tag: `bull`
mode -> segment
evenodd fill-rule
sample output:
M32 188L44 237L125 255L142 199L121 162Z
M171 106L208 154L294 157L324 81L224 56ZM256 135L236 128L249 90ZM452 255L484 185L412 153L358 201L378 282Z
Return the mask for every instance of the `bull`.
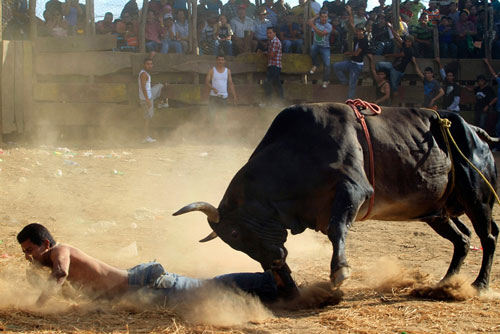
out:
M495 197L485 181L459 153L453 145L449 151L440 127L440 118L430 110L409 108L385 108L380 116L365 117L371 138L374 156L375 188L370 184L367 141L361 126L352 109L344 103L294 105L279 113L246 164L234 176L217 208L205 202L191 203L173 215L194 211L204 212L213 231L204 241L219 237L233 248L243 252L260 263L264 270L272 268L287 268L285 243L288 231L295 235L309 228L326 234L333 245L330 279L333 285L338 286L350 276L351 269L345 256L345 244L349 227L368 213L368 219L391 221L424 221L442 237L452 242L454 247L452 258L444 279L458 273L469 250L471 232L459 217L465 213L469 218L483 248L482 267L472 286L487 290L499 229L492 216ZM439 112L440 116L451 121L451 133L464 155L477 167L492 186L497 189L497 172L493 157L487 142L495 141L481 129L467 123L457 113ZM370 197L376 188L372 210L368 211Z

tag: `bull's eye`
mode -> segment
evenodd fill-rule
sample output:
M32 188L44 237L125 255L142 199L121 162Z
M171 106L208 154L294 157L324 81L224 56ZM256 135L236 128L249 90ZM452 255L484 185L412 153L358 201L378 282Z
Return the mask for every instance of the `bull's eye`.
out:
M234 237L234 239L238 238L239 235L237 231L236 230L232 230L231 235L233 239Z

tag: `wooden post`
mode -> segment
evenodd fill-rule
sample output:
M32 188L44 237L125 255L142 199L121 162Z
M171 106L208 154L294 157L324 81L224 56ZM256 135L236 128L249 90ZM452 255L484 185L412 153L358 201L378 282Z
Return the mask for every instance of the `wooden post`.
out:
M4 143L3 142L2 136L3 132L2 115L2 103L1 84L0 87L0 144ZM0 55L3 57L3 26L4 25L0 24ZM3 59L2 60L0 63L0 78L2 78L3 70ZM0 1L0 17L2 17L2 5L3 1Z
M395 32L399 30L400 20L400 0L392 0L392 24L394 28ZM398 48L399 49L396 45L396 43L394 43L394 52L397 52Z
M90 36L90 30L91 32L90 23L90 8L89 1L91 0L86 0L85 3L85 34L86 36Z
M37 35L37 27L36 8L36 0L29 0L29 13L30 33L30 40L33 41L36 39Z
M145 30L147 15L149 4L148 0L143 0L143 6L142 6L140 19L139 34L140 52L144 53L146 52L145 43Z
M493 27L493 8L488 8L488 1L484 0L485 16L485 34L483 42L484 44L485 52L485 56L487 59L491 59L492 53L492 49Z
M439 38L439 34L437 26L434 26L433 29L433 43L434 53L434 57L440 57Z
M308 1L306 5L304 7L304 16L303 14L304 20L303 24L304 42L303 53L308 55L312 42L311 30L307 23L308 21L311 17L310 12L311 14L311 8L310 1Z
M94 0L86 0L89 7L88 12L89 12L90 26L90 36L95 36L96 32L95 27L95 15L94 4Z
M191 1L187 1L188 8L187 17L186 17L188 24L188 52L186 53L191 53L193 49L193 31L192 12L192 3Z
M198 55L199 55L199 51L197 35L197 28L198 30L197 21L197 0L192 0L193 12L193 19L192 17L193 25L193 54Z

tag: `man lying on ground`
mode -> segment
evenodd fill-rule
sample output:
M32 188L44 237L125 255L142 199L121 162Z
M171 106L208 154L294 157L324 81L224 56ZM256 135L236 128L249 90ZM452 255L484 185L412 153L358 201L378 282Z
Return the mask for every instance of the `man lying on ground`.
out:
M274 271L267 271L263 273L237 273L218 276L209 280L201 280L182 276L165 271L161 264L156 262L144 263L127 270L116 268L86 254L82 251L74 247L56 242L46 227L37 223L26 225L16 237L19 242L27 260L52 269L48 284L36 302L40 307L52 296L58 293L67 279L73 286L80 289L88 295L103 298L111 298L118 297L130 292L136 292L145 290L157 296L172 296L201 286L207 282L213 282L238 288L246 292L257 296L264 302L275 302L281 294L290 294L278 273ZM291 281L293 288L297 289Z

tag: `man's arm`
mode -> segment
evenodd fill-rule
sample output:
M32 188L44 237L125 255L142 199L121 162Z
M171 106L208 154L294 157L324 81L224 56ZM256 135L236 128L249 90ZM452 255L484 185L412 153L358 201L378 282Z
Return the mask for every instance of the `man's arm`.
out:
M213 87L211 83L212 83L213 74L213 68L211 68L208 73L206 77L205 82L206 87L208 87L209 91L212 90L213 90L216 95L218 93L217 89Z
M370 70L374 79L376 79L376 71L374 62L373 57L373 55L371 54L367 54L367 56L369 60L370 66Z
M148 107L150 108L152 107L152 103L147 93L146 86L148 80L148 76L147 74L143 72L141 75L140 80L141 78L141 89L146 102Z
M316 32L316 34L320 36L324 36L328 34L329 32L325 29L326 30L322 30L318 29L314 23L315 21L319 16L320 15L316 15L308 21L308 23L312 29Z
M495 72L493 68L489 62L487 58L482 59L487 66L490 72L493 77L497 78L498 76Z
M435 102L444 95L444 90L441 88L439 88L439 92L438 93L430 102L430 106L432 107L437 103Z
M354 30L355 26L354 25L354 20L353 16L352 9L349 5L346 5L345 8L346 12L347 12L349 17L348 18L348 23L351 30Z
M36 302L36 306L43 306L51 297L59 292L63 284L64 284L69 273L70 261L70 249L65 246L58 246L52 250L50 255L52 263L52 271L46 288L39 297Z
M437 64L438 64L440 76L441 76L442 80L445 80L446 76L445 70L444 69L440 61L440 59L441 58L437 57L434 59Z
M403 41L401 37L399 35L394 29L394 28L391 23L387 22L387 25L391 31L393 35L395 41L398 46L401 47L403 43Z
M231 93L233 97L234 104L237 104L237 97L235 87L232 79L231 72L228 68L228 86Z
M416 71L418 76L423 80L425 77L418 65L415 57L412 57L412 60L411 60L415 68L415 72Z

